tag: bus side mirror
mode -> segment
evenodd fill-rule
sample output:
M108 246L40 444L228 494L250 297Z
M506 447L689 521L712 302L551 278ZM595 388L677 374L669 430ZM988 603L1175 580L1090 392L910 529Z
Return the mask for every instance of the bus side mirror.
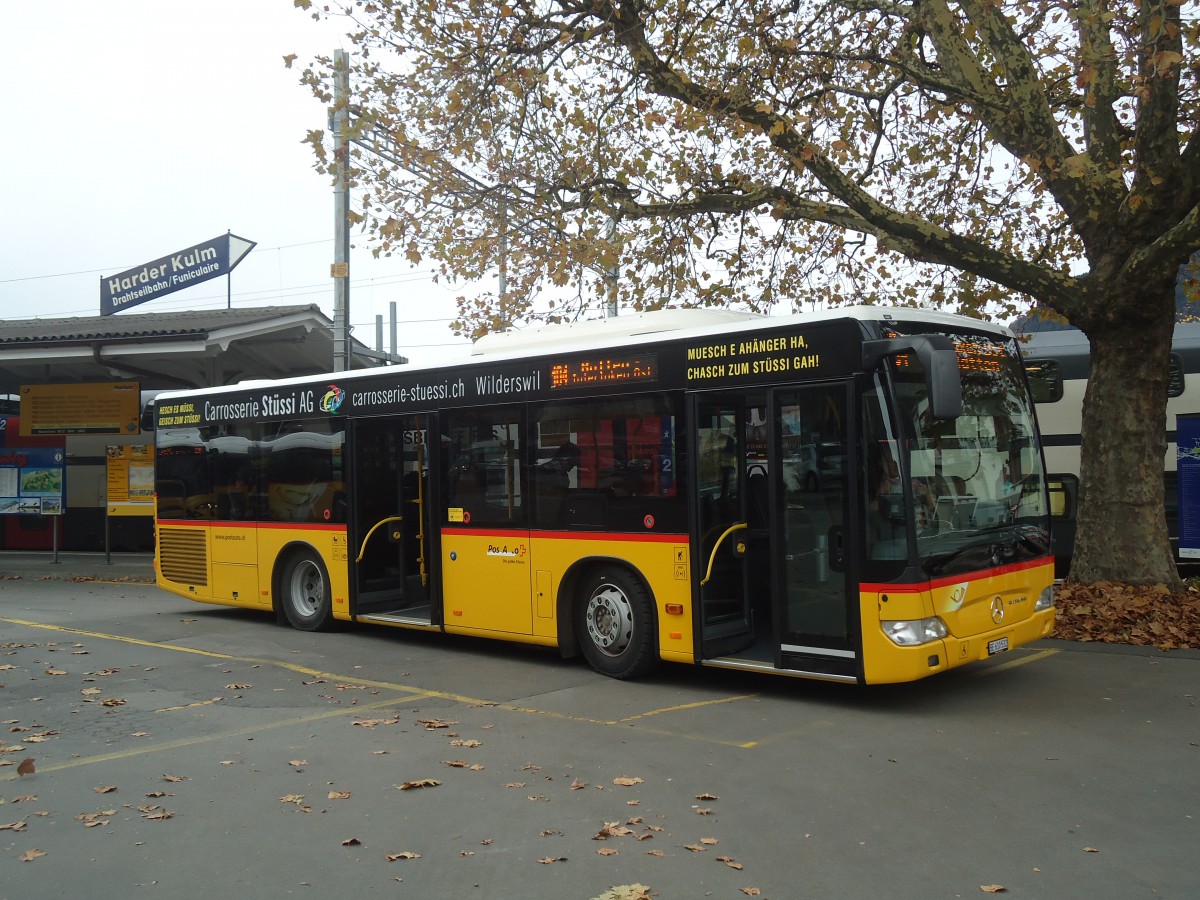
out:
M865 341L862 346L862 361L864 369L869 371L877 367L883 359L905 352L914 352L924 368L930 414L936 419L954 419L962 414L962 396L957 354L952 340L942 335L930 334L897 337L888 339Z

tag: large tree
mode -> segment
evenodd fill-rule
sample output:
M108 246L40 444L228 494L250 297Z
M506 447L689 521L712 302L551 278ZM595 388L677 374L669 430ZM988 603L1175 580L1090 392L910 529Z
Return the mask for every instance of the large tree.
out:
M621 304L638 310L670 304L735 305L762 310L863 301L948 306L982 316L1005 317L1032 306L1066 318L1085 332L1094 349L1082 431L1080 519L1072 578L1178 585L1162 510L1166 383L1177 271L1200 243L1197 119L1197 2L1114 0L827 0L373 0L316 9L309 0L294 0L315 15L347 15L352 27L351 115L356 140L349 161L365 227L377 252L430 261L450 278L479 279L503 266L505 290L461 299L459 329L473 331L540 318L574 317L603 302L616 270ZM324 58L303 74L320 97L332 99L332 62ZM315 131L309 138L327 166L328 135Z

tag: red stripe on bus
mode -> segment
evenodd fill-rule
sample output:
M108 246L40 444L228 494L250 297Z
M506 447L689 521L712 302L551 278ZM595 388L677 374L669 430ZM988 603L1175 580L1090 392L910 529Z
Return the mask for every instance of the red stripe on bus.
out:
M511 530L495 531L484 529L450 527L441 529L442 536L471 536L507 539L527 539L534 538L543 539L578 540L611 542L642 542L685 543L689 540L687 534L663 533L632 533L557 531L515 531Z
M1044 557L1038 559L975 571L966 575L942 577L925 582L903 584L891 583L860 583L860 591L879 592L915 591L933 589L959 584L965 580L974 582L993 577L998 577L1045 566L1053 566L1054 557Z
M346 524L330 523L279 522L231 520L205 520L201 521L191 520L159 519L157 524L175 527L183 526L192 528L209 527L227 527L293 530L346 531Z

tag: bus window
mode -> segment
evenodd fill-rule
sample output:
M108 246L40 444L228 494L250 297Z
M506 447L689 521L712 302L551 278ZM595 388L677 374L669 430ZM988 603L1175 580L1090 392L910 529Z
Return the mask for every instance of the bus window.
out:
M1026 360L1024 365L1034 403L1052 403L1061 400L1063 396L1063 382L1061 366L1057 360L1045 359L1041 360Z
M344 479L342 468L343 422L333 420L314 420L302 423L283 423L272 438L263 441L261 445L265 460L267 509L271 521L344 522L346 511Z
M547 405L540 410L535 425L533 484L536 498L534 516L538 527L608 527L618 530L642 530L648 512L659 522L665 516L682 521L682 515L670 515L680 504L662 504L657 501L677 496L678 467L675 420L669 401L660 395L633 398L582 400Z
M210 429L183 429L159 432L156 449L155 489L159 518L213 518L215 507L205 436Z
M446 520L456 525L475 525L492 524L521 525L525 521L524 486L520 411L509 408L454 411L448 415L445 431L449 438L449 465L446 484Z

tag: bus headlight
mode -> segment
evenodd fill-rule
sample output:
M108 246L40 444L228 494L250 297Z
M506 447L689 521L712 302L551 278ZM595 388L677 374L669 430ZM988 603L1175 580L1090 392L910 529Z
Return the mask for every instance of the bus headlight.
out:
M948 630L942 620L935 616L919 620L882 621L881 624L885 633L896 645L907 646L919 645L943 638L947 636Z
M1054 607L1053 585L1048 585L1040 594L1035 605L1035 611L1043 611Z

